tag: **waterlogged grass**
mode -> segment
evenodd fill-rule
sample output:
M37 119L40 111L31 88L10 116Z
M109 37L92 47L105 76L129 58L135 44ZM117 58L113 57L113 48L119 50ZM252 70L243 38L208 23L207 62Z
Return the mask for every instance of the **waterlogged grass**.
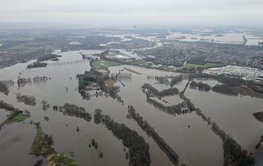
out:
M24 114L21 112L17 113L15 112L10 115L11 117L12 118L5 120L1 125L0 123L0 128L5 125L13 123L18 123L22 122L27 118L30 116Z
M52 146L52 142L50 141L50 137L42 131L41 127L38 125L36 125L37 133L35 137L34 141L31 148L31 153L37 156L40 155L47 157L48 156L55 153L55 149Z
M107 67L117 66L121 64L113 61L101 60L99 60L94 62L94 67L98 69L103 68L109 68Z
M59 165L68 166L75 166L77 165L75 161L75 160L72 159L67 157L67 156L59 154L54 154L56 155L53 155L49 157L48 156L49 164L50 165L56 165L61 166Z
M28 115L26 115L22 113L19 113L11 119L10 118L9 123L19 123L23 121L27 118L28 118Z
M221 67L226 65L222 63L206 63L203 65L198 64L194 64L186 63L184 67L190 69L195 69L199 68L204 69L216 67Z
M44 133L39 124L34 124L36 125L37 133L35 137L34 141L31 148L31 154L38 156L41 155L47 158L49 162L48 165L57 166L75 166L77 165L75 161L75 160L72 159L67 157L67 156L60 154L58 154L52 146L53 145L53 141L52 136L48 136L48 135Z

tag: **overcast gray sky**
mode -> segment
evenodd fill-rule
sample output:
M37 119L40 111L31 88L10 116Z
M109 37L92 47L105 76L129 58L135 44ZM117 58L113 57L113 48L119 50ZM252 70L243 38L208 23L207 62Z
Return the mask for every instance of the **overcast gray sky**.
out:
M263 0L0 0L0 22L7 22L22 23L26 22L39 23L51 23L84 24L94 26L114 26L145 25L219 25L263 25Z

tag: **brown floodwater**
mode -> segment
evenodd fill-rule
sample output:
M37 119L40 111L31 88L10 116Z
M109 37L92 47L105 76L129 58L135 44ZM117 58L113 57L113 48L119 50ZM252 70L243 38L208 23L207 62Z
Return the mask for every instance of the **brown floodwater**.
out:
M134 120L127 118L127 109L128 105L133 105L139 114L152 126L171 148L178 154L180 163L184 163L189 166L203 165L206 166L219 166L223 165L223 149L221 139L211 131L210 127L199 117L193 112L189 114L179 115L174 116L161 111L157 109L152 105L146 102L146 97L140 88L144 83L148 83L160 90L169 88L169 85L157 84L154 79L148 79L147 76L160 76L171 75L175 76L179 73L174 73L131 66L117 66L109 68L111 73L116 73L125 67L140 72L140 74L131 73L131 78L121 80L124 86L119 82L115 84L121 87L119 94L124 101L123 105L106 95L96 97L94 96L87 100L83 100L77 90L78 86L77 74L81 74L86 71L90 70L89 61L83 60L78 51L71 51L62 53L61 61L57 62L48 61L48 66L44 68L26 69L27 64L32 63L32 61L24 64L18 64L4 69L0 69L1 80L7 80L11 79L16 81L18 77L31 78L38 76L46 76L51 78L46 82L28 84L20 88L16 85L10 88L10 93L8 96L0 94L1 100L11 104L18 108L30 111L31 115L30 119L36 122L40 122L44 132L54 137L54 146L57 152L71 156L73 151L73 157L79 166L90 165L96 166L103 165L128 165L129 161L125 159L125 151L129 150L104 126L95 124L93 120L89 122L79 118L66 116L62 112L52 110L53 105L62 105L69 103L84 107L87 111L93 115L96 108L102 109L103 113L111 116L113 120L119 123L123 123L143 136L145 140L150 146L151 165L156 166L163 165L168 166L173 164L162 150L158 146L138 125ZM190 98L197 107L198 107L227 133L231 135L242 147L254 152L258 156L262 158L262 150L255 151L254 147L263 133L263 124L257 121L252 115L253 112L257 112L263 109L262 99L253 98L245 96L232 97L212 92L202 92L190 89L187 89L185 95ZM29 157L23 157L29 153L28 148L32 143L36 131L32 127L22 128L18 131L8 132L4 134L13 139L20 131L24 131L29 135L31 139L27 139L27 144L18 143L14 141L14 145L19 144L21 149L27 149L10 153L0 149L0 153L12 157L13 153L17 155L21 154L26 163L30 163L33 160ZM18 103L15 96L17 92L28 95L35 96L38 104L34 107ZM178 104L183 100L177 95L164 98L168 105ZM41 108L41 102L44 98L50 105L50 108L45 111ZM98 149L90 148L89 145L93 137L98 143ZM186 79L174 86L181 90L185 87L187 81ZM1 164L10 165L7 160L0 159ZM214 85L216 81L204 81ZM99 152L103 152L103 158L99 158ZM49 121L44 120L45 116L49 117ZM0 145L4 143L1 136ZM0 133L3 137L3 129ZM75 131L78 126L79 132ZM128 73L125 69L123 72Z
M47 164L46 160L41 157L37 157L33 155L30 155L30 151L32 143L34 139L35 133L34 126L29 124L27 120L26 123L14 124L7 125L1 128L0 133L0 157L1 165L10 166L21 165L25 166L29 165L33 165L37 162L36 161L40 159L43 160L43 164Z

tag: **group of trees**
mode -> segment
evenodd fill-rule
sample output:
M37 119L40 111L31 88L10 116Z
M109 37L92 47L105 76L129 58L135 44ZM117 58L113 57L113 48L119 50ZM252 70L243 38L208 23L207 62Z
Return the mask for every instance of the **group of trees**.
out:
M32 79L34 83L45 82L50 79L51 78L49 78L45 76L35 76L37 77L33 77L33 79Z
M52 54L45 54L45 55L38 58L37 59L38 62L50 60L54 60L54 61L59 59L57 58L61 56L60 55Z
M9 88L6 84L1 81L0 82L0 92L5 93L3 94L8 95L9 93Z
M17 81L18 87L25 86L27 84L31 84L32 82L31 78L19 78Z
M155 80L159 81L158 82L158 83L163 84L169 85L169 79L167 77L159 76L155 76Z
M261 145L261 144L263 141L263 133L255 147L257 149L259 149Z
M160 98L162 97L176 95L180 92L179 91L177 88L171 88L165 89L161 91L159 91L159 90L155 88L151 85L147 83L144 83L144 85L142 87L143 92L146 93L147 96L151 96Z
M213 132L220 137L223 142L224 156L224 166L234 165L243 166L252 166L256 163L255 162L254 158L250 155L249 155L247 151L242 149L240 145L232 138L223 131L216 123L212 122L210 118L205 115L200 109L196 108L195 107L193 103L189 100L187 101L188 98L186 97L182 94L180 94L180 97L187 103L188 107L196 111L197 115L199 116L210 125Z
M92 147L90 146L94 147L96 151L98 149L98 145L97 141L93 138L92 137L91 144L91 145L89 143L89 147ZM99 158L103 158L103 153L102 152L98 150L98 152Z
M91 141L91 145L96 149L98 148L98 143L94 140L96 139L92 139Z
M51 79L45 76L36 76L32 78L18 78L17 82L19 87L24 86L27 84L31 84L32 82L35 83L45 82Z
M60 106L59 109L61 111L66 115L78 117L87 120L85 121L90 121L92 117L90 113L86 112L85 108L77 106L78 105L73 104L65 103L63 107Z
M211 86L207 84L200 81L199 82L191 81L189 88L196 89L197 89L201 91L210 91L211 90Z
M16 96L16 98L18 102L22 102L27 105L34 106L37 104L36 101L35 97L34 96L22 95L19 93L17 93Z
M136 131L132 130L124 124L115 122L107 115L103 115L100 110L96 110L94 116L94 122L97 124L101 123L105 125L107 129L111 131L115 137L116 137L121 140L124 146L128 147L130 156L129 155L130 161L130 165L133 166L149 166L151 162L150 158L149 149L149 144L145 142L144 138L137 133Z
M19 112L19 113L22 112L20 109L18 109L11 105L1 100L0 101L0 109L4 109L8 111ZM27 112L26 110L25 112Z
M137 114L136 111L133 106L128 106L128 112L129 114L147 134L149 136L151 136L158 145L160 148L169 158L174 164L175 165L179 164L178 163L179 158L177 154L159 135L154 129L154 128L149 125L147 121L144 120L142 116L140 116L138 112Z
M28 69L35 68L46 67L47 65L47 63L39 62L33 62L33 63L28 65L27 67Z
M242 149L240 145L233 139L231 137L227 137L223 142L224 156L224 166L234 165L243 166L253 166L255 163L255 159L250 155L249 155L247 151Z
M157 100L152 99L149 97L147 97L147 102L151 104L156 108L160 110L169 114L176 115L184 114L193 112L189 109L187 109L187 106L185 102L178 103L177 105L165 106L165 105L161 103L156 101Z
M174 115L179 114L191 113L194 110L190 109L193 107L189 107L189 110L187 106L192 104L187 104L187 102L190 102L186 99L185 99L186 101L179 103L176 105L167 106L151 98L152 97L158 97L160 100L160 98L165 96L179 94L179 90L176 88L170 88L160 91L155 88L151 85L147 83L146 83L142 86L142 90L146 95L146 101L151 104L155 107L162 111L166 112L166 113ZM180 94L181 96L181 93Z
M114 87L109 87L107 88L108 90L109 95L114 99L117 99L117 101L123 104L123 102L122 98L118 95L119 89L119 87L117 86L112 86Z
M170 82L170 86L172 87L177 84L183 80L183 76L181 75L174 77Z
M262 82L258 82L251 80L245 80L239 77L230 76L226 75L210 75L202 73L197 73L199 74L191 74L190 77L193 78L197 78L214 79L221 83L224 83L221 85L217 85L212 88L213 91L220 93L237 96L239 94L246 95L254 97L258 97L263 98L263 84Z
M255 112L257 113L253 113L253 116L258 120L262 122L263 122L263 112Z
M50 107L50 103L49 105L46 100L42 100L41 102L42 104L42 108L44 111L48 109Z
M225 84L223 84L221 85L218 84L213 87L212 88L213 91L216 92L225 94L230 95L237 96L238 94L237 90L232 86Z

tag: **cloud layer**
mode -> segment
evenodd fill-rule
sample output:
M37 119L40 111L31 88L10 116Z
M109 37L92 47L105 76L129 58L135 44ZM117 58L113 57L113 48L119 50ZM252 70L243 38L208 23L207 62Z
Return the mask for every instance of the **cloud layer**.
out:
M122 25L132 25L136 24L149 25L170 25L185 24L189 25L194 24L213 24L217 25L224 24L231 24L236 25L240 24L245 25L260 25L263 14L263 0L0 0L0 22L11 22L62 23L80 23L90 25L104 26L109 25L115 26Z

